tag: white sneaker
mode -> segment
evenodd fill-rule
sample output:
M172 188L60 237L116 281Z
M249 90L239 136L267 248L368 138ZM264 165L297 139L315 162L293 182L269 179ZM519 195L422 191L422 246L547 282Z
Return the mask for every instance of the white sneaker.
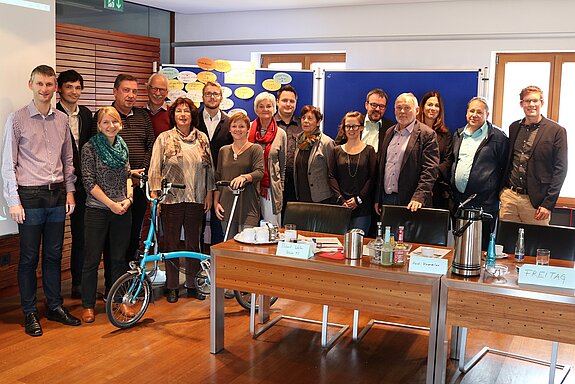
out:
M147 273L152 282L152 283L155 287L156 285L161 286L165 284L166 282L166 275L165 271L158 269L154 269L156 270L152 270Z

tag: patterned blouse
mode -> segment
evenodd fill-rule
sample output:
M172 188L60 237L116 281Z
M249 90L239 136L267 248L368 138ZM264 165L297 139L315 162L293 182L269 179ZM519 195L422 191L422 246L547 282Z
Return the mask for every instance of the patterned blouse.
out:
M161 189L161 181L164 177L168 182L185 185L186 189L172 189L170 194L161 202L165 204L172 204L186 202L203 204L208 191L215 190L214 171L207 136L203 133L194 128L190 135L183 138L175 127L170 130L163 132L157 137L153 148L149 172L149 186L152 191Z
M87 193L86 202L86 206L89 207L110 210L107 206L98 200L90 193L96 185L100 187L107 197L115 202L119 202L127 198L127 180L130 175L130 166L127 161L124 168L114 169L103 163L92 144L89 142L82 147L82 162L81 166L82 178L85 189Z

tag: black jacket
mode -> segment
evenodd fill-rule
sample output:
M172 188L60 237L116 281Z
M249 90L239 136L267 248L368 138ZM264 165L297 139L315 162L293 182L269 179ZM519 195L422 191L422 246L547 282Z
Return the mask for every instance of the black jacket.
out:
M93 114L86 106L79 105L79 138L77 146L75 140L72 140L73 156L73 164L77 178L75 185L77 191L85 189L82 182L81 167L81 161L80 157L82 147L91 138L91 129ZM58 102L56 106L57 109L65 113L67 113L60 102Z
M503 131L489 122L487 122L488 130L487 135L476 150L467 185L465 191L462 193L458 191L455 185L455 173L458 165L460 148L463 140L463 132L465 127L459 129L454 133L453 140L453 149L454 161L451 174L451 181L454 199L456 206L473 194L478 194L468 205L468 207L483 208L484 211L493 213L499 211L499 195L503 185L503 180L504 172L509 151L509 140Z

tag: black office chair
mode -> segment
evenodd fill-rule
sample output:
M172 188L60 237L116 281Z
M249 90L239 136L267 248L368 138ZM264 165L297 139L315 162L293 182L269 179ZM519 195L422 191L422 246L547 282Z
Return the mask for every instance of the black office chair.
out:
M382 227L390 226L394 232L399 226L404 225L404 241L443 246L447 245L450 218L450 214L449 210L429 208L421 208L414 212L408 210L406 206L401 206L383 205L381 217ZM353 339L357 341L361 340L374 324L381 324L429 331L429 327L423 327L371 319L361 332L359 332L359 310L354 310L353 328Z
M351 218L352 209L347 207L316 203L288 202L286 208L283 221L287 224L295 224L298 230L318 232L332 234L338 234L342 235L347 232ZM275 324L282 319L286 319L322 325L321 338L321 345L325 348L329 348L349 329L349 325L333 323L328 322L329 305L323 305L323 312L322 321L304 318L285 315L279 315L260 328L256 330L255 315L255 294L252 294L251 324L250 327L253 338L256 338ZM333 326L341 329L328 340L327 335L327 326Z
M400 225L404 225L404 241L435 245L447 246L450 216L449 210L429 208L421 208L414 212L410 211L404 206L383 205L382 209L381 220L383 226L391 226L393 233Z
M503 251L507 253L514 253L519 228L524 228L525 250L525 255L536 255L537 248L545 248L550 250L551 254L551 258L566 260L575 261L575 228L571 227L557 226L552 225L544 226L499 220L496 236L496 243L503 245Z
M347 232L351 218L352 210L351 208L335 205L314 203L294 202L288 202L285 211L283 222L287 224L295 224L298 230L312 231L317 232L343 235Z

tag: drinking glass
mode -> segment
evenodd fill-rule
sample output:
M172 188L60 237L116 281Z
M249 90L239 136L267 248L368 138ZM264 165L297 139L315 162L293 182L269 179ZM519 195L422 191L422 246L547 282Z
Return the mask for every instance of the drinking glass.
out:
M297 234L296 225L294 224L285 224L284 227L285 231L284 232L284 240L287 242L297 242Z
M548 249L537 249L536 260L536 264L539 265L549 265L550 255L550 250Z

